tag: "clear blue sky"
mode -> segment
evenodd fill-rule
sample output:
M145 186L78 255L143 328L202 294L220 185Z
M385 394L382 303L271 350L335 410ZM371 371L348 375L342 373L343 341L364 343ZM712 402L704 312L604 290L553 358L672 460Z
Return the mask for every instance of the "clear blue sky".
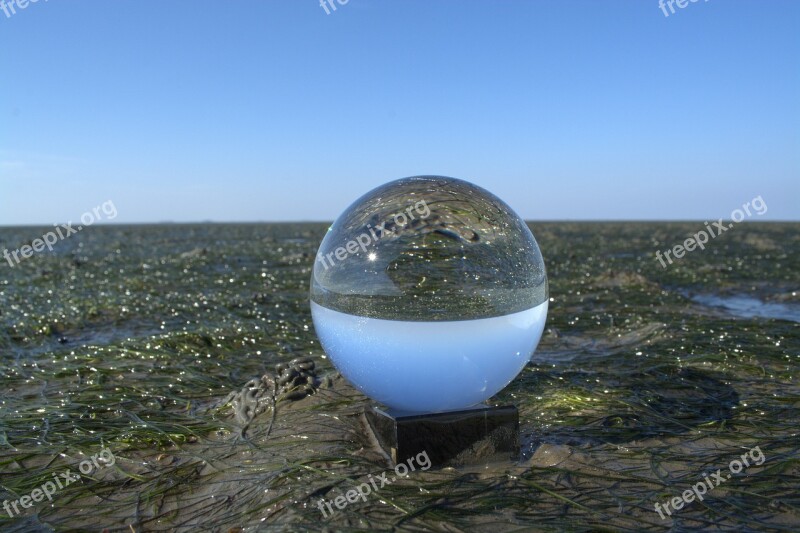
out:
M327 15L316 0L159 0L40 0L9 16L0 13L0 225L71 221L106 200L113 200L119 214L115 222L331 220L363 193L384 182L409 175L440 174L470 180L496 193L527 219L717 219L760 194L770 209L761 220L800 220L800 2L789 0L701 0L665 17L655 0L450 1L422 0L351 0Z

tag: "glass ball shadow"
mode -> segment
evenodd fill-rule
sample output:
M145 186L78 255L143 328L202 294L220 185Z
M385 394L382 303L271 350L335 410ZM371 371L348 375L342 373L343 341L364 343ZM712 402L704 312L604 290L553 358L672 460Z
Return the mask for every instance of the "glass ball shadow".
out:
M544 262L535 238L523 220L509 206L488 191L462 180L436 176L419 176L394 181L377 188L355 201L330 227L319 248L312 273L310 297L313 322L323 348L344 377L367 396L401 412L420 413L463 409L480 404L510 383L530 359L540 339L547 314L548 288Z

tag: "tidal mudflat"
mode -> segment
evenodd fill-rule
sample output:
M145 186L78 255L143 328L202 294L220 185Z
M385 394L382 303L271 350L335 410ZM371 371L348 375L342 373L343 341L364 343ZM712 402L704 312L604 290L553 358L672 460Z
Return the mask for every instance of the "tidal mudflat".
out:
M585 530L628 531L704 528L711 530L796 531L800 524L800 323L800 224L746 223L663 269L653 254L697 232L698 223L551 223L531 223L547 264L551 298L545 333L532 363L493 401L518 405L521 417L522 455L517 463L414 471L325 516L318 506L391 469L381 451L366 436L360 414L369 401L338 376L321 350L312 327L308 297L309 275L326 224L243 224L94 226L16 265L0 264L0 501L18 502L19 513L1 511L0 527L5 531L93 530L97 531L206 530L454 531ZM690 503L683 493L714 472L729 473L729 465L757 446L765 461L752 462ZM73 472L103 449L114 458L36 502L35 490L69 470ZM0 248L19 249L48 228L0 228ZM659 514L655 504L682 501Z

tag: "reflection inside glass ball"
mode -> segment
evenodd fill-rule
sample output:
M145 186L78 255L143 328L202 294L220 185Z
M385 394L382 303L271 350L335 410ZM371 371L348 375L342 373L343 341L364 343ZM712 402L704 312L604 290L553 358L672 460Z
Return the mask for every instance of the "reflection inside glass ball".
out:
M314 325L323 348L343 376L366 395L396 410L408 412L435 412L467 408L483 402L509 384L528 362L540 339L547 314L548 288L544 264L538 245L525 223L503 201L480 187L461 180L435 176L420 176L394 181L377 188L358 199L331 225L317 253L311 279L311 308Z

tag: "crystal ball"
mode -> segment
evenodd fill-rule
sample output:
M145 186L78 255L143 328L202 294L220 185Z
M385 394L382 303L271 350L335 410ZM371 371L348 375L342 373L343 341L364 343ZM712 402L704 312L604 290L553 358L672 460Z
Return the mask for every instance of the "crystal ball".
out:
M313 266L310 295L313 324L322 347L341 374L365 395L399 412L426 413L464 409L480 404L508 385L528 363L543 333L548 307L548 286L544 262L536 240L527 225L507 204L486 190L463 180L437 176L416 176L393 181L368 192L347 208L328 230L320 246Z

